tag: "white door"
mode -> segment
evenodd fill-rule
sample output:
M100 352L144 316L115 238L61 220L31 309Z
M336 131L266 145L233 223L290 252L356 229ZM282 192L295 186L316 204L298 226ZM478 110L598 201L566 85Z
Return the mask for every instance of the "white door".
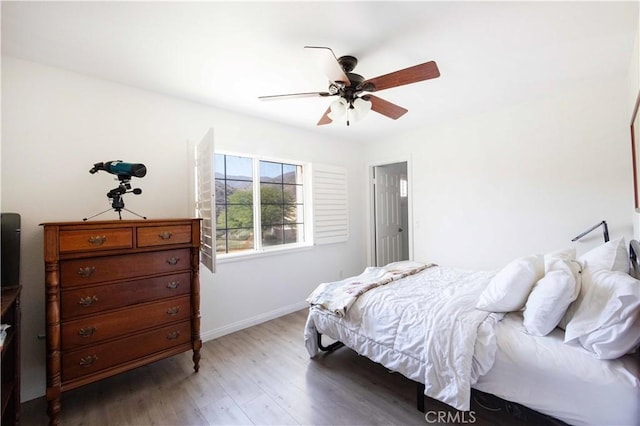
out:
M407 215L406 203L402 203L401 196L401 181L406 178L406 163L399 163L395 164L374 167L374 193L375 239L376 265L382 266L395 261L408 259L408 239L403 237L407 231L403 228L407 222L405 216Z

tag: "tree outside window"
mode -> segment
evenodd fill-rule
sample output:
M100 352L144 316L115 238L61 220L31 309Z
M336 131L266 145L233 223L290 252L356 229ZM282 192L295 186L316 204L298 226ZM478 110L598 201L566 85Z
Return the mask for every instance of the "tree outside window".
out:
M304 211L302 166L298 165L268 161L262 161L248 157L243 157L220 154L216 154L216 252L221 253L231 253L273 246L304 242ZM259 214L261 226L256 226L255 219ZM255 169L259 175L259 179L253 179Z

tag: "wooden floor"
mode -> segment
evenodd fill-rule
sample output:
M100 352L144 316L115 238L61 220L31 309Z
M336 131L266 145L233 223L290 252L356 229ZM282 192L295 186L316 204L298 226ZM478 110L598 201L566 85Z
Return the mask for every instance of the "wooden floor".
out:
M416 410L416 384L398 374L392 373L345 347L310 360L303 343L303 331L306 315L304 310L204 343L199 373L193 373L191 353L183 354L62 394L62 420L64 425L251 425L410 425L443 424L508 425L521 424L504 412L493 413L472 404L473 417L455 417L456 412L451 410L448 421L437 423L437 411L448 410L446 406L430 399L426 403L426 410L432 412L427 423L424 414ZM22 425L47 425L45 397L22 404Z

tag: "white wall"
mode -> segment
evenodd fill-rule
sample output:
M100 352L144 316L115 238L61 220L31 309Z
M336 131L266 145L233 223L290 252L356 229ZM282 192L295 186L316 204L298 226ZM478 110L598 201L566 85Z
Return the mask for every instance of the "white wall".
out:
M627 88L625 79L586 81L578 90L562 92L498 110L401 135L368 150L368 163L375 164L387 157L411 157L410 194L413 204L414 259L449 265L488 269L498 268L517 256L543 252L573 245L571 238L602 220L607 220L612 238L623 236L628 240L632 234L633 192L627 106ZM581 251L602 242L602 232L596 232L575 245Z
M44 276L41 223L51 221L74 221L111 207L105 193L118 185L113 176L102 172L92 176L87 172L95 162L118 159L144 163L148 169L147 177L132 180L132 185L142 187L142 195L127 194L123 197L127 208L152 218L182 217L190 215L188 193L187 140L199 141L210 126L214 129L217 148L298 160L346 166L350 177L350 242L314 247L307 250L246 261L221 264L215 276L202 267L201 280L202 336L211 338L304 306L304 299L319 282L338 279L341 270L345 275L360 273L366 262L362 220L365 201L362 195L364 165L357 143L331 140L302 131L188 102L8 57L2 57L2 211L19 212L22 216L21 280L23 287L22 400L28 400L43 395L45 388L45 343L35 337L44 333ZM98 219L117 219L116 213L110 211Z
M628 109L629 125L630 123L637 98L640 92L640 9L638 15L638 30L634 41L634 45L630 60L628 79ZM634 229L633 234L636 238L640 238L640 212L634 212L632 214Z
M629 116L630 118L640 89L640 29L636 34L636 35L630 60L628 80L628 94L629 98L628 100ZM640 15L638 26L640 27Z

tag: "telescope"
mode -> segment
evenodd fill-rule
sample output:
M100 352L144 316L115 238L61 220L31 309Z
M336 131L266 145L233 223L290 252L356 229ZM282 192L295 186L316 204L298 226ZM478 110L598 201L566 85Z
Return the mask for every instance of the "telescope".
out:
M116 175L120 178L120 176L134 177L143 178L146 174L146 168L144 164L136 163L127 163L120 160L116 160L112 161L95 163L89 171L92 175L101 170Z
M122 198L123 194L132 193L138 196L143 191L139 188L131 189L130 179L133 177L143 178L146 174L146 165L138 163L127 163L120 160L96 163L89 171L92 175L100 171L104 171L116 175L120 182L119 186L111 190L107 193L107 197L111 200L111 206L114 211L118 213L119 219L122 220L121 210L124 210L144 219L147 218L125 208L124 202ZM87 218L83 218L84 221L100 215L110 210L109 209Z

